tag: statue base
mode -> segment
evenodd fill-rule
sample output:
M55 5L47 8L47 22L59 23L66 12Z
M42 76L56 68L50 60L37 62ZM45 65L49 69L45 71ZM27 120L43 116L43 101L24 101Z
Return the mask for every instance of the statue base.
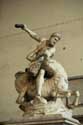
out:
M63 117L60 115L47 115L43 116L39 116L29 117L24 117L23 121L22 122L20 121L22 124L25 123L28 125L81 125L78 120L71 118L70 119Z
M32 117L33 116L37 116L50 115L54 115L58 114L64 116L62 117L72 118L72 110L67 108L64 104L62 100L59 98L57 98L56 101L49 101L46 103L40 102L39 100L35 99L34 98L33 102L29 102L25 104L27 105L24 105L24 114L22 115L27 116L25 115L30 116Z
M31 116L27 117L26 116L24 117L13 119L8 120L4 121L0 121L0 125L7 125L5 124L13 125L11 124L19 125L17 124L22 125L26 125L24 124L29 125L81 125L78 121L78 120L71 118L67 118L63 117L60 115L44 115L46 116L42 115L44 116L39 116L29 117Z
M62 98L57 98L56 101L50 101L46 103L48 104L39 101L36 99L33 100L33 102L30 102L26 104L25 109L23 116L23 118L27 120L27 122L30 122L27 124L31 125L33 124L34 125L51 125L49 124L54 125L80 125L79 121L73 118L72 117L72 110L67 108L64 104L62 100L60 99Z

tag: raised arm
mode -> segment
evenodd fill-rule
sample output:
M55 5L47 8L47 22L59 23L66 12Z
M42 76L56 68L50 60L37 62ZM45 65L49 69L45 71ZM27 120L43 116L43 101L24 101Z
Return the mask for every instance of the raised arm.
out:
M29 34L29 36L36 40L38 42L42 42L44 38L40 38L40 36L37 36L39 35L29 29L26 24L15 24L16 29L17 28L20 28Z

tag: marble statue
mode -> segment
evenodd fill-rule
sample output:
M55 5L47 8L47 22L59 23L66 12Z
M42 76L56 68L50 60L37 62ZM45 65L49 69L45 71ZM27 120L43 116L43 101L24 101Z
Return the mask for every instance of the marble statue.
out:
M79 98L80 94L79 91L75 91L69 90L68 83L68 77L66 72L64 68L60 63L53 59L52 58L54 55L56 51L56 44L60 41L61 37L61 34L55 32L54 34L53 32L49 38L49 39L39 37L39 35L30 30L25 24L15 24L15 27L23 30L28 33L30 37L36 40L39 44L33 52L29 53L27 57L26 58L30 61L30 65L25 69L25 72L17 72L15 75L16 80L15 81L15 85L16 89L19 94L19 95L16 101L20 106L19 107L25 112L30 115L45 114L62 114L66 116L67 114L72 117L71 108L78 106L79 102ZM75 99L71 105L69 102L69 98L73 95L75 95ZM62 100L64 97L66 100L66 105L64 104Z

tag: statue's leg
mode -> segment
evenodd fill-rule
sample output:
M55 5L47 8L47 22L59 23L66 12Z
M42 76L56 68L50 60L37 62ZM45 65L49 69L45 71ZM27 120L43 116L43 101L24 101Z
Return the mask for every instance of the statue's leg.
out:
M80 95L79 91L70 91L67 93L66 100L66 106L69 108L73 108L77 106L78 106L79 102L79 99ZM75 98L73 102L73 103L70 104L69 100L71 96L75 96Z
M23 98L27 90L27 86L25 86L22 91L19 95L16 101L16 103L21 104L23 103Z
M44 84L44 80L45 70L43 69L41 69L37 77L36 82L36 87L37 95L40 96L41 96L41 92L43 84Z
M78 106L79 105L79 101L80 95L79 91L74 91L75 98L73 102L74 107L75 106Z
M36 93L37 91L36 96L36 101L44 103L47 103L46 98L45 100L42 96L42 92L41 94L42 90L42 87L44 83L44 79L45 71L44 69L41 69L36 79Z
M66 105L68 108L72 108L70 103L71 91L68 91L66 94Z

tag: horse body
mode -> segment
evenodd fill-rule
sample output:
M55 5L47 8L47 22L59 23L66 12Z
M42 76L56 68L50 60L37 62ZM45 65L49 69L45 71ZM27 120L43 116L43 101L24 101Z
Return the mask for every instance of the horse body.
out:
M19 94L23 91L24 91L24 89L27 85L27 92L26 90L27 95L34 96L32 97L36 96L36 86L35 79L31 81L28 81L28 73L25 72L21 73L19 72L17 73L18 77L16 77L15 83L15 87L16 89ZM41 91L42 95L41 93L42 97L46 97L51 96L52 93L55 89L56 88L54 82L54 76L53 78L45 80L45 82L42 88L42 93Z
M74 96L75 94L75 99L73 103L74 106L77 106L79 102L79 95L80 97L79 91L74 91L76 92L70 91L69 92L68 85L67 75L63 67L59 63L54 60L49 60L48 63L51 68L53 68L53 69L55 72L54 76L52 78L46 79L44 81L43 88L42 86L41 96L47 99L47 98L51 97L55 98L54 97L58 98L56 97L66 97L67 101L66 99L66 104L69 108L70 107L69 100L69 99L73 92ZM19 72L15 74L16 79L15 82L15 87L17 91L19 94L18 98L17 99L17 103L22 104L22 100L25 96L26 93L27 97L29 96L33 98L33 100L36 95L36 78L34 79L30 79L29 81L29 77L30 77L28 73L26 72Z
M68 90L68 83L66 82L67 78L67 75L64 69L59 63L54 60L49 60L48 63L51 68L53 68L54 72L55 70L55 74L52 78L48 79L45 79L42 89L41 95L42 97L46 97L53 96L53 93L55 96L57 91L63 92ZM16 89L19 94L26 91L27 95L36 96L36 83L35 79L33 79L29 81L28 78L29 77L30 77L28 73L26 72L19 72L14 76L16 76L15 85Z

